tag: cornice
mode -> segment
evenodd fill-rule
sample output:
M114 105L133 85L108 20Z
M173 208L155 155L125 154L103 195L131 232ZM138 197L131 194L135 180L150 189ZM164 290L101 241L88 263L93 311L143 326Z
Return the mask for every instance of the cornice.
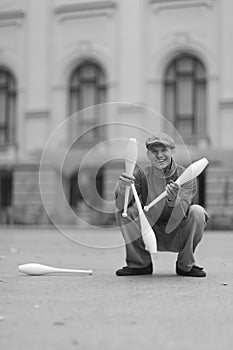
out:
M27 111L25 115L25 119L29 119L44 118L46 119L49 118L49 111L45 110L29 110L31 111Z
M152 7L154 12L158 12L164 10L178 9L189 8L201 7L202 8L212 8L216 0L149 0L149 3Z
M25 13L23 11L19 10L10 10L8 11L0 11L0 25L1 27L8 26L18 26L22 25L22 21L23 21L25 17Z
M232 109L233 107L233 98L223 98L225 99L221 99L220 102L220 107L223 108L228 109Z
M89 17L96 17L103 16L107 17L112 16L112 14L116 7L116 5L115 1L105 0L99 1L92 1L76 3L72 4L62 5L54 9L54 12L60 22L71 19L73 19Z

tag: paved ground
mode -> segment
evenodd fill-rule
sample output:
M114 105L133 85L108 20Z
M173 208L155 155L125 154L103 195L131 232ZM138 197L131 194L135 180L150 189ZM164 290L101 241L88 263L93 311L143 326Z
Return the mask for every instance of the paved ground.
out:
M124 264L124 247L112 248L123 244L118 230L83 230L71 232L72 238L92 248L77 244L66 238L55 230L35 230L28 228L12 230L0 228L0 320L0 348L4 350L20 350L109 349L129 349L190 350L229 350L233 342L232 326L233 322L233 232L207 232L203 241L197 252L197 262L204 265L208 273L207 278L197 279L178 277L174 273L175 254L160 253L157 261L156 275L122 278L115 276L115 270ZM37 262L60 267L92 268L95 273L91 276L58 275L33 277L19 274L16 266L27 262Z

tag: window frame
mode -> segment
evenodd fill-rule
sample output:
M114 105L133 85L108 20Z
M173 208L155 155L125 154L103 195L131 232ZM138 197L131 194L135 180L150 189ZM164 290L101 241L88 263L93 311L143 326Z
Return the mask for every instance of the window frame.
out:
M15 77L13 73L6 67L0 66L0 76L1 74L5 75L5 82L1 83L0 80L0 95L3 90L3 97L5 98L6 104L4 113L3 117L3 121L0 120L0 148L4 148L15 144L16 140L15 139L16 115L17 91L17 85ZM3 132L3 137L1 136ZM2 138L4 139L2 142Z
M71 121L71 125L69 131L72 138L75 137L75 132L79 138L79 144L93 143L103 137L104 131L104 127L98 127L97 125L103 122L102 117L103 116L99 117L98 108L93 109L94 114L92 119L88 121L85 118L85 113L88 113L88 107L101 104L106 102L107 94L107 84L106 73L102 66L98 63L94 61L90 60L85 60L80 63L72 70L68 83L68 102L69 116L74 114L80 112L79 117ZM89 84L94 84L94 90L93 92L94 96L94 103L90 106L85 106L85 100L82 100L82 88L85 89ZM82 76L83 72L88 66L94 69L95 73L93 77L86 78L86 79ZM77 108L72 109L72 105L76 104ZM82 137L82 133L86 133L86 137ZM72 80L76 79L76 81ZM87 130L92 129L89 131Z
M206 92L207 88L206 69L203 63L199 58L192 54L188 53L182 53L173 58L169 63L166 68L164 72L163 82L164 94L164 113L167 118L182 136L183 138L188 140L192 143L197 143L199 138L206 138L206 119L207 107ZM192 104L191 113L180 113L178 104L180 96L179 97L178 85L182 77L191 77L192 95ZM205 111L203 117L205 120L201 122L201 117L198 112L197 107L197 103L198 96L198 91L204 84L205 98L203 107ZM187 71L180 71L178 67L182 59L187 59L191 60L191 64L192 68ZM179 126L181 122L189 119L190 123L190 135L186 134L182 135L182 132ZM170 97L173 104L173 109L171 105L167 106L167 101ZM169 78L168 73L172 74L172 69L173 69L174 78ZM200 68L203 72L203 76L199 76ZM204 125L204 129L200 130L200 125ZM172 91L168 92L168 89L172 89ZM173 112L169 115L169 110ZM168 96L169 93L172 95Z

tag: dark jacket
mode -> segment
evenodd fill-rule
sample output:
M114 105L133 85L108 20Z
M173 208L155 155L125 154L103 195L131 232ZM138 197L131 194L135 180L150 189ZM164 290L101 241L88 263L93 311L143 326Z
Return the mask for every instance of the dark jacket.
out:
M189 207L192 203L192 199L197 190L196 180L192 180L182 186L176 199L174 202L168 202L166 197L154 206L150 208L149 212L146 215L152 227L160 232L167 233L173 232L187 215ZM135 182L135 186L143 207L148 204L164 191L166 186L171 180L176 181L185 169L184 167L178 164L173 159L171 168L165 173L151 165L147 165L144 169L137 167L134 172ZM119 184L117 184L115 194L116 207L119 211L123 210L124 204L124 192L120 189ZM135 203L132 192L130 190L129 206L135 205Z

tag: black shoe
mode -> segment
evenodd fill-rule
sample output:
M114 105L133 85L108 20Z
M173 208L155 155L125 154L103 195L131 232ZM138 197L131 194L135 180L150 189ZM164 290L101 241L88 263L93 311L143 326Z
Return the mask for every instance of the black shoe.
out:
M131 268L126 266L121 269L117 270L116 273L117 276L123 276L140 275L148 275L153 273L153 267L152 262L151 264L143 268Z
M192 277L206 277L206 273L203 269L203 267L200 267L196 265L194 265L190 271L185 271L179 268L177 262L176 265L176 274L178 275Z

